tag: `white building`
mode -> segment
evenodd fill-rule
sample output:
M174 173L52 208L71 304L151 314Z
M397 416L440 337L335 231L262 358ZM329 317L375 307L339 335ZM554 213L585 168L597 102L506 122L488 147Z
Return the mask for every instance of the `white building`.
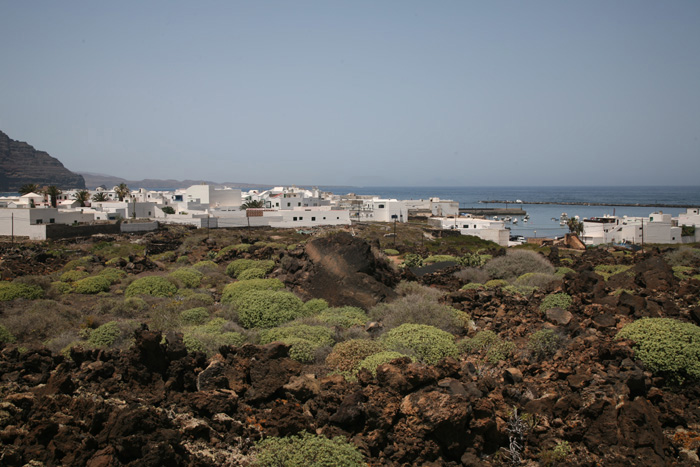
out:
M266 209L266 208L230 211L213 210L212 215L218 218L218 227L269 226L279 228L307 228L328 225L351 225L349 211L325 206L318 206L320 207L298 208L291 210Z
M55 224L68 224L93 222L93 215L81 213L80 211L65 211L54 208L0 208L0 235L5 236L21 236L28 237L33 240L44 240L47 238L46 233L46 225Z
M435 197L424 200L404 200L403 202L409 212L413 215L424 215L427 217L433 216L438 217L442 217L459 216L459 203L451 200L442 200L439 198Z
M661 244L687 243L696 241L697 235L683 237L682 234L681 217L675 219L669 214L661 212L655 212L646 217L625 217L606 216L587 219L583 219L583 232L580 239L587 245L593 245L615 243L623 243L640 244L644 243ZM682 225L690 225L697 215L690 208L683 218L686 223Z
M447 230L457 230L463 235L472 235L482 239L494 242L507 248L510 236L510 231L506 229L504 221L500 221L478 218L467 216L459 217L434 217L428 219L428 224L436 228Z

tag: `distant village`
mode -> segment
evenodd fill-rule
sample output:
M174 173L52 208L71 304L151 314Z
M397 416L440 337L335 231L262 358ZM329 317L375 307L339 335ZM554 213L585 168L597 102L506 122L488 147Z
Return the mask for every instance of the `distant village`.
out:
M184 224L202 228L261 227L308 229L321 226L350 226L354 222L409 222L409 217L428 217L428 225L435 229L450 230L492 241L502 246L511 246L527 240L541 243L547 239L512 238L504 220L460 214L458 202L436 198L413 200L383 199L377 196L348 194L341 195L293 186L251 191L208 185L196 185L172 191L132 190L122 184L109 189L101 186L94 190L59 190L54 187L43 190L36 186L23 187L24 194L14 197L0 197L0 236L19 237L40 240L68 237L74 232L96 233L107 231L133 232L155 230L159 224ZM638 245L645 243L674 244L700 241L700 213L698 208L691 208L677 217L662 213L652 213L646 217L624 217L608 216L581 220L578 237L583 245L618 243Z

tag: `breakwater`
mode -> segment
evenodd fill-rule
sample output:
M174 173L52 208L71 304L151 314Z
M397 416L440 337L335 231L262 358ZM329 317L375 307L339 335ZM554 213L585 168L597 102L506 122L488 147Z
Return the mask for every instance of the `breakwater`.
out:
M459 210L460 214L467 214L487 216L501 216L505 215L510 216L524 216L528 213L526 211L520 208L460 208Z
M693 208L698 205L678 204L648 203L618 203L610 202L606 203L600 202L575 202L553 201L524 201L520 202L501 200L483 200L478 203L489 204L506 204L529 205L556 205L579 206L632 207L649 207L672 208Z

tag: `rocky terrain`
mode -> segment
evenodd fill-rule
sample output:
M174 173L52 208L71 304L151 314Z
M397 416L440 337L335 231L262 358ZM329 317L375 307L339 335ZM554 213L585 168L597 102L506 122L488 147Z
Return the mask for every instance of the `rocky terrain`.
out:
M0 192L16 192L23 184L54 185L63 189L86 188L84 177L67 170L60 161L43 151L39 151L27 143L13 140L0 130Z
M636 356L633 342L615 337L623 325L645 317L668 317L700 324L699 280L677 274L661 249L622 255L604 249L575 254L554 250L544 252L551 264L570 268L560 279L526 294L511 293L508 289L479 287L463 290L464 280L454 274L460 266L441 268L418 277L409 270L391 269L375 243L344 234L320 237L283 250L269 243L247 251L246 258L276 258L274 275L305 300L324 297L332 306L356 305L366 309L396 299L398 280L418 282L442 293L440 303L469 314L473 324L459 332L461 339L487 329L516 348L506 359L488 360L480 352L462 353L429 366L405 357L378 366L375 374L362 368L353 379L332 373L318 361L305 365L291 358L289 343L225 345L212 355L187 351L181 332L136 327L131 347L120 349L77 346L61 354L37 345L5 344L0 351L0 464L9 466L42 465L118 466L123 465L250 465L255 443L263 437L287 436L301 432L344 437L362 453L368 465L559 465L598 466L700 465L700 386L680 383L650 371ZM7 264L23 264L22 274L50 274L64 266L67 258L43 257L36 245L3 251L5 279L11 279ZM538 329L553 330L562 340L546 358L537 358L528 348L528 337ZM162 260L132 257L120 267L147 275L167 269ZM187 246L188 256L206 257L208 251L221 251L221 239L211 238ZM148 240L167 252L184 243L182 239L165 232ZM541 310L543 299L558 292L571 296L571 306ZM625 266L622 272L606 277L598 266ZM7 301L0 316L11 312Z

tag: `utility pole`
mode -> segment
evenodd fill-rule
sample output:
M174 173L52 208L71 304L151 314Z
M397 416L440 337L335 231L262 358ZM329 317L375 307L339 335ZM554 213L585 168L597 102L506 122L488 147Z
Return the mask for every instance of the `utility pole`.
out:
M14 247L14 213L11 213L11 239L12 247Z
M641 218L641 248L643 252L644 250L644 218Z

